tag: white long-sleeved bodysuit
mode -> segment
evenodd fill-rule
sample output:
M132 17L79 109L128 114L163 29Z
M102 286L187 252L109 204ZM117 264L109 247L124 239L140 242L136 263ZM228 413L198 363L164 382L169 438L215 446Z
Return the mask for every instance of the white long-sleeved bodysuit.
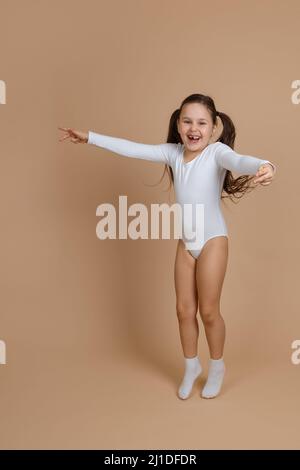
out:
M124 139L96 133L89 130L88 135L88 143L108 150L123 156L158 162L166 164L172 168L174 179L174 188L177 203L182 207L182 214L187 213L186 204L192 208L192 217L183 218L182 238L186 248L194 258L198 258L205 244L209 239L219 236L229 236L220 205L223 185L227 169L241 175L255 175L261 165L267 163L271 164L276 172L276 166L269 161L250 156L238 154L227 145L219 141L209 144L192 160L185 163L183 158L185 147L180 143L165 143L153 145L139 143ZM197 235L193 240L192 235L197 229L198 220L196 210L197 204L204 209L201 229L198 233L202 236Z

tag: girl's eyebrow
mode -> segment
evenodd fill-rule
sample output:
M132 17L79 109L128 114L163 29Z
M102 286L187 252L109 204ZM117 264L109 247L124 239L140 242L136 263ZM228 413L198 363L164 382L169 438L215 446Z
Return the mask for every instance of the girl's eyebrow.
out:
M185 116L183 116L183 119L191 119L189 117ZM199 120L203 120L208 121L204 118L199 118Z

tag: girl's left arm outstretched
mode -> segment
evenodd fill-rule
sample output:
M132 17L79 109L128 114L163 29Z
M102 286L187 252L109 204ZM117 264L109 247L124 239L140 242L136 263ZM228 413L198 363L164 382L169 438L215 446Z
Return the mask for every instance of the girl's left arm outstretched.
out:
M259 183L263 185L269 185L273 179L276 172L276 166L268 160L264 160L256 157L239 154L226 144L219 142L215 156L218 165L230 171L232 171L238 174L255 175L253 182L256 184Z

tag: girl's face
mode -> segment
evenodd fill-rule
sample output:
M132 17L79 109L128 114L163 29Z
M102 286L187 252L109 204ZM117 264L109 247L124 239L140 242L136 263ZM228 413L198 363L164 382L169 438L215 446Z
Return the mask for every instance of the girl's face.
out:
M180 117L177 121L177 128L184 145L191 153L201 151L211 142L209 142L217 126L213 126L211 115L205 105L198 103L190 103L185 105L182 109ZM194 136L194 139L191 137Z

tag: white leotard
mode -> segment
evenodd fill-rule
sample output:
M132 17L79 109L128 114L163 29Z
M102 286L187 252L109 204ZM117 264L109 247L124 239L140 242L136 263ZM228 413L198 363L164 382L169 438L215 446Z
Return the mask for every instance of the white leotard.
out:
M139 143L120 138L104 135L89 131L88 136L88 143L108 150L123 156L158 162L166 164L172 168L174 179L174 187L176 199L184 211L184 204L190 204L194 207L198 204L204 204L204 227L202 241L193 244L193 249L189 249L191 245L187 243L192 239L186 238L184 228L182 238L186 248L196 260L205 244L210 239L219 236L229 236L220 205L222 189L227 169L239 175L255 175L261 165L265 163L270 163L276 172L276 166L269 161L250 156L238 154L227 145L220 142L211 143L191 161L184 162L184 144L178 143L165 143L154 145ZM195 223L196 219L195 212L193 212L194 221L190 221L191 226L185 228L195 230Z

